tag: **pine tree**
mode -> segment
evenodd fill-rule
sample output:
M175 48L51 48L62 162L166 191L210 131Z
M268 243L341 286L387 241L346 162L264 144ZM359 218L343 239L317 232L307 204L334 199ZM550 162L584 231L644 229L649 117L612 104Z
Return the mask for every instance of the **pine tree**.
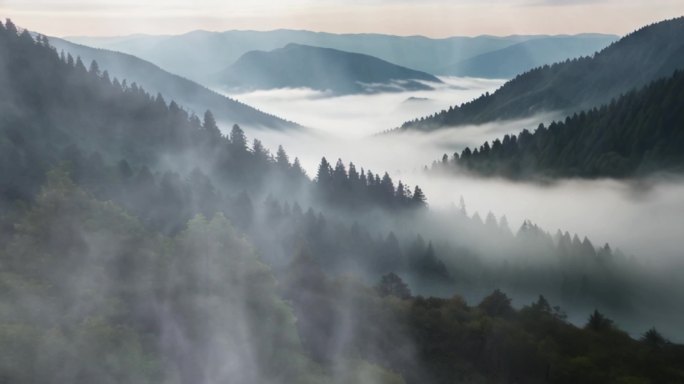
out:
M80 72L87 72L87 71L79 55L76 60L75 68Z
M239 153L247 152L247 139L245 134L243 130L236 124L234 124L231 130L230 136L231 148Z
M335 167L332 172L332 176L333 182L337 185L335 186L341 187L345 185L347 181L347 173L344 164L340 158L336 163Z
M282 146L279 146L276 155L276 164L282 169L288 169L290 166L289 158Z
M590 316L588 321L585 327L586 329L590 329L596 331L602 331L610 329L613 327L613 321L609 319L597 310L595 310Z
M395 188L393 182L391 178L387 172L385 172L381 180L380 185L383 197L386 201L390 201L393 199L395 192Z
M96 76L100 76L100 70L97 61L93 60L92 60L88 71L90 74Z
M390 274L382 275L380 283L376 287L378 294L383 297L389 296L393 296L398 298L404 300L411 298L411 292L408 286L399 276L394 273L388 273Z
M413 206L420 207L420 208L428 206L427 205L427 200L422 190L419 186L416 186L413 193L412 202Z
M13 35L17 35L18 33L17 27L16 26L12 21L10 18L6 19L5 28L9 33Z
M395 196L399 201L401 203L403 203L406 198L406 188L402 182L403 181L399 181L397 187L396 191Z
M302 167L298 158L296 156L292 165L292 169L296 175L306 175L306 173Z
M348 171L348 175L349 179L352 184L356 184L359 180L359 174L356 169L355 165L351 162L349 165Z
M332 176L332 170L330 165L324 156L319 165L316 177L316 181L319 185L326 186L330 184Z
M207 110L204 115L203 129L207 132L212 140L217 140L222 136L215 119L211 111Z

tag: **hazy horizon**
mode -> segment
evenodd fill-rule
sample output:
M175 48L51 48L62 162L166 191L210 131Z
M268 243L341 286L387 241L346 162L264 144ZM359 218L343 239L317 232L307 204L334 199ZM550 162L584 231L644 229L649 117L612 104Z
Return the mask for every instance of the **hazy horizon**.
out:
M490 0L477 2L470 0L452 1L434 0L423 2L404 0L378 0L370 2L331 0L322 1L302 0L291 0L276 2L269 0L251 1L248 6L241 2L204 0L188 5L181 1L119 2L108 0L85 1L81 0L33 1L4 0L0 5L0 13L29 29L56 36L123 36L131 33L173 35L199 30L219 31L234 30L266 31L280 29L290 29L334 33L374 33L404 36L419 35L434 38L457 36L557 35L561 34L598 33L624 35L644 25L684 13L684 2L673 0L644 1L640 0L623 1L609 0L580 1L558 0Z
M7 383L60 383L230 384L675 383L684 380L684 281L680 277L684 259L684 0L146 0L0 0L0 378ZM200 30L253 32L180 35ZM328 35L293 31L325 31Z
M90 37L97 38L122 38L136 36L152 36L156 37L173 36L180 36L199 32L212 33L249 32L262 33L266 33L282 31L301 32L308 32L318 34L343 35L371 35L401 37L415 37L436 40L455 38L469 38L488 37L503 38L531 36L548 37L579 36L622 36L615 33L593 32L590 31L586 32L549 34L543 33L495 35L486 33L474 35L450 35L438 37L434 37L421 34L394 34L378 32L333 32L320 30L289 28L257 29L224 29L212 30L199 28L183 32L175 33L130 33L106 35L91 35L87 34L77 35L53 35L56 37L64 39L77 38L86 38ZM29 29L33 32L40 32Z

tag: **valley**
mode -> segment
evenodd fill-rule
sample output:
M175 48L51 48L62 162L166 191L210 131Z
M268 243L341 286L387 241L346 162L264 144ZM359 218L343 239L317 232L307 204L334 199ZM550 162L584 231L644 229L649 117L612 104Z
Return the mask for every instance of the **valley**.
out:
M656 21L563 33L546 24L535 34L510 23L510 34L430 36L276 29L139 33L155 25L120 24L118 34L51 37L7 19L0 23L0 382L39 383L262 384L633 383L676 383L684 380L683 280L684 149L684 17ZM156 9L155 18L181 23L206 8L184 2L140 5L136 10ZM258 1L234 15L244 21L320 7L298 2L289 11ZM580 4L486 6L531 14L579 8L590 10L620 6ZM94 21L93 11L114 17L131 5L110 4L69 14ZM359 8L346 4L344 9L397 11L426 5L376 3ZM10 5L21 14L62 14L63 4L41 11ZM203 4L220 14L229 4ZM60 29L58 24L45 21L46 34Z

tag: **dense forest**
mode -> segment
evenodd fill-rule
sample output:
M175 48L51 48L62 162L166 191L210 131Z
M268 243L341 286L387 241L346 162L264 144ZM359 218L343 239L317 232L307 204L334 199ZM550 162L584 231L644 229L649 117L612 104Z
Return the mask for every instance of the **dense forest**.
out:
M404 123L399 130L432 130L437 128L470 124L480 124L497 120L506 120L523 118L546 112L559 112L571 113L599 106L635 88L641 87L659 78L670 76L676 69L684 69L684 40L680 39L684 31L684 18L680 17L647 26L628 35L593 56L566 60L565 62L542 66L517 76L492 94L487 93L476 99L429 116Z
M218 121L228 121L239 124L274 129L296 129L301 127L297 124L266 113L258 110L231 98L219 94L197 83L177 75L168 72L149 62L128 54L109 50L93 48L77 44L58 38L50 38L50 44L56 48L75 57L79 55L84 62L97 61L99 65L106 69L112 77L124 78L131 82L135 82L149 92L160 93L166 98L172 99L186 108L202 112L207 109L211 110Z
M542 124L532 133L525 129L519 135L507 135L474 149L466 148L459 154L455 152L451 158L445 154L440 162L433 163L433 169L449 171L467 170L484 175L497 175L513 178L598 177L628 177L666 171L681 172L684 168L684 108L684 72L678 71L671 77L654 82L640 90L630 92L609 104L569 116L563 121L552 123L547 127Z
M0 381L10 383L312 383L587 382L682 382L684 349L666 338L680 323L676 313L667 313L681 301L678 279L664 279L633 258L607 245L596 247L587 239L559 231L554 237L528 221L513 233L505 219L468 213L464 202L446 213L430 209L422 190L340 161L333 165L323 158L313 180L279 147L274 156L256 139L251 146L238 125L224 136L210 111L200 119L172 101L150 95L137 85L113 78L95 62L86 67L80 58L57 54L43 35L35 38L8 21L0 26L0 285ZM619 330L620 321L640 314L644 317L630 334ZM652 313L672 320L653 329ZM590 317L570 323L571 310Z

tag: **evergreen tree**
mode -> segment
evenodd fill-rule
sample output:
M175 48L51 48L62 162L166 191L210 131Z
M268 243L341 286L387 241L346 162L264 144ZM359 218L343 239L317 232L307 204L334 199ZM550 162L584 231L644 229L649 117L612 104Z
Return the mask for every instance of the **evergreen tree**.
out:
M613 321L609 319L604 315L597 310L595 310L590 316L586 325L585 328L595 331L603 331L608 330L613 328Z
M383 275L380 282L376 288L377 291L381 297L389 296L393 296L398 298L404 300L411 298L411 292L408 286L399 276L394 273L388 273L390 274Z
M215 119L211 111L207 110L204 115L203 128L209 135L212 140L217 140L222 136Z
M422 190L419 186L416 186L413 193L412 202L414 206L419 207L426 207L427 205L427 200Z
M302 167L298 158L296 157L295 157L292 167L293 170L296 175L301 175L305 176L307 174L306 173Z
M264 162L268 161L269 156L269 152L268 151L263 145L261 141L257 139L254 139L252 148L252 152L255 157L256 158L262 162Z
M100 76L100 69L98 64L97 61L93 60L92 60L88 71L91 75L98 76Z
M650 329L642 336L641 341L654 348L661 348L669 342L657 331L655 327Z
M19 34L16 26L12 21L11 19L7 18L5 24L5 28L8 33L12 36Z
M511 305L511 299L505 294L498 289L497 289L488 296L484 298L478 307L486 313L491 316L502 317L507 316L513 313L513 309Z
M236 124L234 124L231 130L230 136L231 148L238 153L247 152L247 139L243 130Z
M290 166L289 158L282 146L279 146L276 155L276 164L283 169L288 169Z
M392 201L395 193L395 188L393 182L391 178L387 172L385 172L380 182L381 193L386 202Z
M332 170L330 165L324 156L319 165L316 177L316 180L319 185L326 186L330 184L332 177Z

